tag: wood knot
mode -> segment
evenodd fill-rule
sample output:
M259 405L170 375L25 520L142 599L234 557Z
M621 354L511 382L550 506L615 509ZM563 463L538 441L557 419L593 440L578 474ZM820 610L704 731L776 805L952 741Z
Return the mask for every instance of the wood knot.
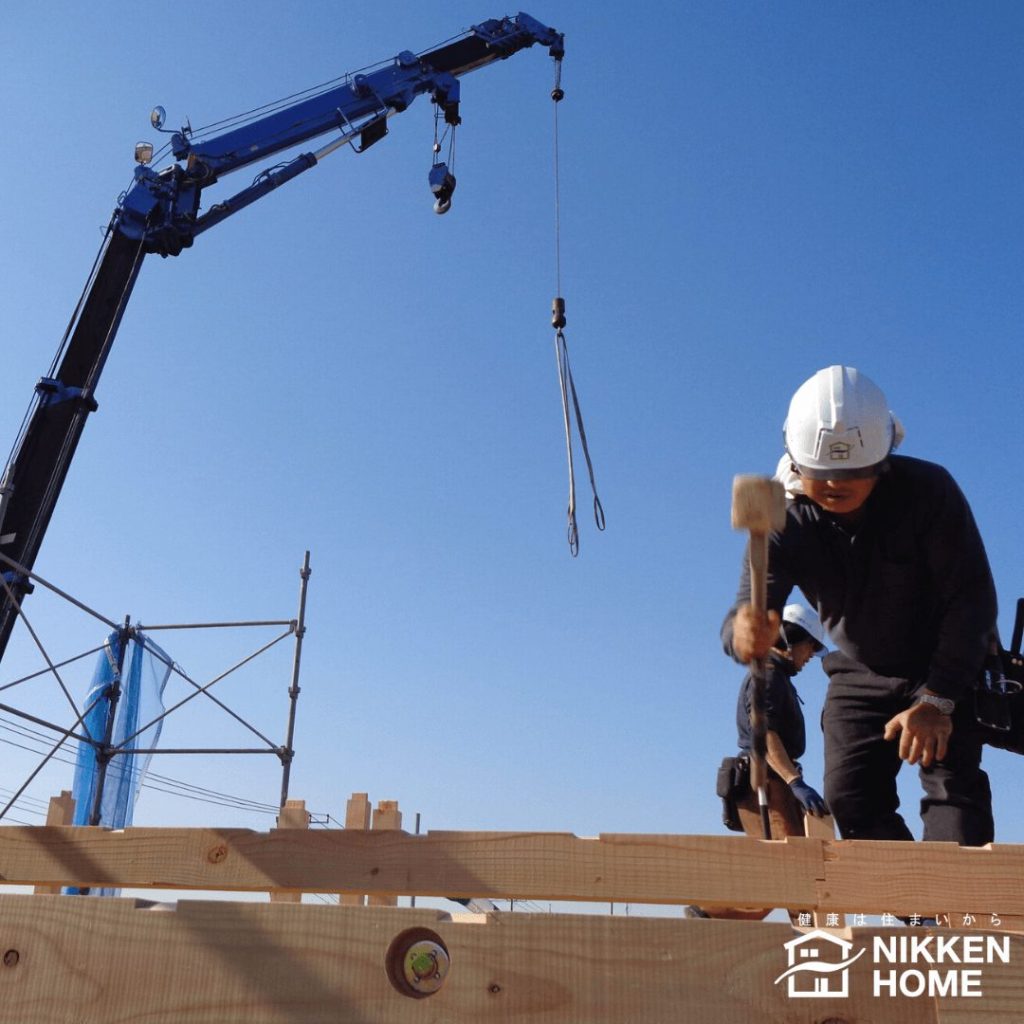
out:
M3 955L2 962L5 967L14 967L20 962L20 955L18 950L14 949L8 949Z
M228 855L228 847L224 844L219 844L214 846L208 851L207 858L210 863L220 863L226 859Z

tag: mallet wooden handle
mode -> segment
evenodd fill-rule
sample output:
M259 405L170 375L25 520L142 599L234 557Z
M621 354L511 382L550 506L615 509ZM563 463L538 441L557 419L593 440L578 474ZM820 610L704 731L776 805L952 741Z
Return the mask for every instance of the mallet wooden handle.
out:
M751 770L751 786L758 790L768 784L766 759L767 749L765 712L765 659L755 659L752 665L752 680L753 684L750 717L752 745ZM766 613L767 595L767 533L750 532L748 553L750 576L751 608L760 615Z
M734 477L732 503L732 526L749 531L750 603L756 614L764 615L767 604L767 560L768 534L774 530L781 530L785 524L785 493L781 483L769 477L743 475ZM751 757L751 784L758 792L767 829L767 815L765 795L767 785L766 732L764 713L764 659L756 659L752 666L753 685L751 719L752 746Z

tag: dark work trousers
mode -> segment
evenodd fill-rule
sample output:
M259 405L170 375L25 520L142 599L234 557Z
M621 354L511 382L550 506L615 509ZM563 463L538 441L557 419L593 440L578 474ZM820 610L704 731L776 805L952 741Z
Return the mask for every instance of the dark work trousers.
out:
M894 716L913 705L920 683L909 679L879 675L836 651L826 657L824 666L830 680L822 717L824 736L824 795L843 839L913 840L911 833L900 813L896 777L901 765L898 740L883 740L884 725ZM959 700L953 716L953 729L946 758L918 771L924 791L921 807L924 840L955 842L973 847L993 841L994 831L989 780L980 766L982 746L975 727L972 700Z

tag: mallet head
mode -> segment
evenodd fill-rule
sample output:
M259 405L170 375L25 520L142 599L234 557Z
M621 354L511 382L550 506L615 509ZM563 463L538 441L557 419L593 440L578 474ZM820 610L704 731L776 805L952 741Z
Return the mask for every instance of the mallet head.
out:
M786 517L785 490L781 482L770 477L755 475L736 475L733 482L732 505L732 528L739 530L746 530L752 533L764 534L783 529Z

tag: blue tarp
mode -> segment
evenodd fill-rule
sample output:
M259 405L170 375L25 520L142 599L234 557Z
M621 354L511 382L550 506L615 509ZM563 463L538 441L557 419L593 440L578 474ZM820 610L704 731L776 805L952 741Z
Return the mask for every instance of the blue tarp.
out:
M128 740L128 748L157 748L162 725L159 721L135 737L136 732L164 711L162 696L171 670L172 660L158 647L137 631L129 641L123 662L120 697L117 704L110 746L116 747ZM99 825L111 828L124 828L132 823L134 806L151 754L117 754L109 761L101 801ZM112 632L100 654L86 700L87 713L83 720L84 729L98 744L103 742L110 705L110 690L117 675L121 644L121 633ZM92 816L98 779L97 750L93 744L80 742L72 791L75 802L73 825L88 825ZM101 890L105 895L115 890Z

